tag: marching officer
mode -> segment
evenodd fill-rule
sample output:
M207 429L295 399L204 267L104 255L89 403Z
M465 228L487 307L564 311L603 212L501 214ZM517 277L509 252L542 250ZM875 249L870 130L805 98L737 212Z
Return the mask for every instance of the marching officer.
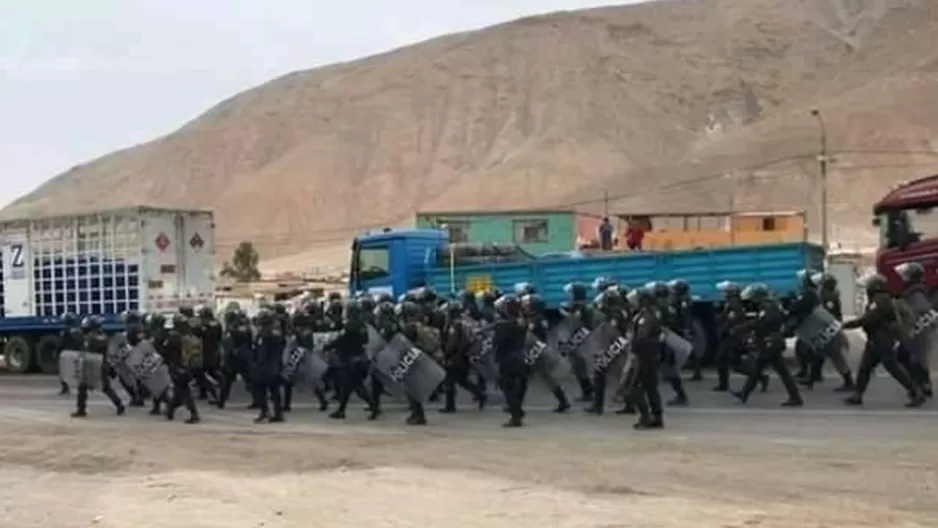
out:
M101 321L97 316L88 316L82 323L82 329L84 333L84 344L82 349L89 353L101 355L101 370L100 374L102 391L115 407L117 415L124 415L125 407L109 382L114 374L107 360L107 353L109 341L102 328ZM90 388L82 373L77 393L76 404L76 410L71 417L87 417L87 405L88 393Z
M886 279L877 273L861 278L860 285L865 288L868 300L863 316L844 322L843 329L862 328L867 337L857 377L855 393L844 401L849 405L862 405L864 395L875 367L881 364L892 377L907 391L908 397L907 407L919 407L925 402L926 398L897 359L897 351L900 335L900 331L896 305L888 290Z
M185 406L191 415L184 423L191 424L199 423L200 419L190 387L190 383L197 372L202 368L202 340L193 333L190 322L193 318L180 313L173 316L172 328L167 337L164 347L164 358L169 368L173 383L173 397L166 411L166 420L174 420L176 410L181 406Z
M81 328L81 322L75 314L71 313L66 313L63 317L63 322L66 328L61 331L59 339L59 349L56 356L61 354L64 350L80 351L84 349L84 335ZM70 391L69 386L66 380L60 378L60 390L59 395L68 395Z

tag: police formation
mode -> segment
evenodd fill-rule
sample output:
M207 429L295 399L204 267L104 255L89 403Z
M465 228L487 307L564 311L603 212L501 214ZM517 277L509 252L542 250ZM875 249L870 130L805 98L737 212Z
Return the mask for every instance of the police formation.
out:
M101 389L121 415L126 407L111 385L116 380L130 397L129 406L142 408L149 399L152 413L172 420L180 406L188 409L188 423L200 422L197 400L224 408L239 376L250 390L257 423L283 421L292 404L294 388L315 396L321 412L336 404L329 417L344 420L352 393L367 404L367 419L376 420L382 413L382 396L391 395L408 401L408 425L426 425L425 404L442 400L440 412L456 413L456 389L468 391L479 410L485 409L494 388L500 390L508 427L520 427L525 417L524 404L530 381L543 382L556 399L555 413L567 412L572 404L559 380L568 371L578 380L579 397L590 414L604 414L607 395L623 405L615 413L638 415L635 429L656 429L664 426L660 383L665 380L673 393L668 406L689 405L681 372L691 370L690 381L701 381L701 358L696 356L691 293L686 281L657 282L633 289L599 278L590 286L576 283L567 286L568 300L558 314L549 312L539 294L527 284L517 285L515 293L485 292L442 299L428 289L418 289L395 301L388 296L360 296L345 302L335 294L323 302L309 301L290 315L283 305L264 307L252 319L232 305L219 321L209 308L183 308L169 318L156 314L126 314L126 333L108 338L94 316L81 321L67 315L60 359L62 393L77 385L76 417L85 417L88 389ZM921 406L931 395L928 361L938 319L924 288L922 267L908 263L897 269L908 285L902 297L892 298L881 275L861 278L868 299L863 315L843 323L836 280L828 274L800 272L803 286L796 298L782 302L760 283L744 287L727 281L717 285L725 299L717 322L717 392L727 392L744 404L759 387L764 393L770 381L765 371L773 368L788 395L782 406L802 407L801 387L809 389L822 380L823 365L829 361L842 379L835 391L847 393L845 404L861 405L874 368L881 364L908 393L908 406ZM862 327L867 338L855 378L846 359L848 345L843 330ZM793 375L783 357L787 337L795 337L799 371ZM746 382L735 391L728 385L731 370L744 375Z

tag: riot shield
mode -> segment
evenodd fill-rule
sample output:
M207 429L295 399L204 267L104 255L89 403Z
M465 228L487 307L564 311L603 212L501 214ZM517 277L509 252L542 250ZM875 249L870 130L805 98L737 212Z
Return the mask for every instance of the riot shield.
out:
M77 387L83 383L90 389L95 389L100 388L102 380L101 380L103 357L99 354L81 351L71 350L63 350L59 357L59 371L61 379Z
M557 349L536 338L533 333L528 332L526 338L524 361L532 370L539 373L548 378L553 378L556 372L562 363L562 358Z
M301 362L305 359L306 353L306 349L299 346L295 337L291 336L287 341L283 351L282 366L281 376L288 381L292 381L293 377L298 373Z
M638 376L637 363L633 354L626 352L622 352L625 358L619 376L614 398L626 401L634 386Z
M680 372L693 352L693 344L688 341L678 334L669 328L665 328L662 334L662 338L663 342L673 355L673 366L676 372Z
M547 340L547 346L555 349L560 353L562 357L568 357L570 352L569 344L572 338L583 325L578 317L568 316L550 329Z
M409 340L401 334L397 334L375 355L374 362L375 369L383 379L391 382L391 387L397 386L410 397L421 403L425 402L445 378L445 370L427 354L420 350Z
M115 334L109 341L107 355L108 362L122 382L126 385L132 387L136 385L137 379L136 375L127 363L132 348L127 343L124 334Z
M620 348L614 357L608 357L607 352L612 344L619 335L618 331L609 324L604 322L599 325L591 332L587 336L583 341L574 351L584 362L588 372L592 373L599 369L603 370L607 369L609 365L621 351Z
M467 352L470 363L475 371L483 378L489 382L493 382L497 380L497 368L495 362L493 351L494 325L479 325L472 334L471 343Z
M304 351L304 356L298 371L292 381L297 386L307 388L312 392L323 389L324 385L324 376L329 368L329 364L326 360L321 347L317 349L310 350L299 348Z
M826 347L836 339L842 332L842 323L836 319L833 315L822 306L817 306L804 320L795 330L795 336L817 353L823 353Z
M929 369L929 359L932 350L938 343L938 332L936 332L936 323L938 323L938 314L933 307L924 289L913 289L904 293L902 297L897 302L903 303L915 318L914 324L905 334L902 339L902 344L909 350L913 361Z
M368 335L368 342L366 346L366 354L369 360L373 360L374 356L383 348L386 346L386 342L376 328L372 324L367 324L366 328Z
M128 365L150 393L157 397L163 395L169 398L172 386L172 381L168 367L150 341L142 341L130 351L127 361Z

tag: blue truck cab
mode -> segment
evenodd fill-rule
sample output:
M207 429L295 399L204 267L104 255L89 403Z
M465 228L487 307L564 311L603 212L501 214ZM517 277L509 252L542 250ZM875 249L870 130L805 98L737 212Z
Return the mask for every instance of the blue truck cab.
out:
M714 316L721 304L721 296L715 284L728 280L741 284L764 283L779 297L793 296L800 287L797 272L803 268L823 270L824 253L820 246L807 243L785 243L662 252L638 252L568 255L558 255L516 262L496 262L467 265L454 264L440 265L440 256L450 251L445 231L425 229L404 229L359 235L353 242L349 292L387 293L396 297L416 287L428 286L441 293L454 293L461 290L473 291L498 289L511 292L516 283L530 282L541 294L549 308L556 309L567 299L563 287L570 282L590 283L598 277L606 277L627 286L639 286L651 281L665 281L680 277L689 283L694 299L694 314L702 341L697 346L707 347L713 340L712 332Z
M426 274L429 260L439 249L444 248L447 242L447 235L444 231L424 229L404 229L400 230L386 230L376 233L368 233L359 236L353 241L349 284L351 293L364 292L374 294L387 293L396 297L414 288L426 285Z

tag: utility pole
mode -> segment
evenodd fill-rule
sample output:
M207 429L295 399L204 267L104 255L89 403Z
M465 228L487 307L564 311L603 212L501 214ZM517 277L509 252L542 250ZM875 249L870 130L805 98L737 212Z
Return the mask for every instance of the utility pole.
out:
M820 215L822 242L825 253L828 249L828 202L827 195L828 161L827 138L825 122L819 109L816 108L811 110L811 114L817 119L820 130L820 152L817 158L819 166L820 192L821 208Z

